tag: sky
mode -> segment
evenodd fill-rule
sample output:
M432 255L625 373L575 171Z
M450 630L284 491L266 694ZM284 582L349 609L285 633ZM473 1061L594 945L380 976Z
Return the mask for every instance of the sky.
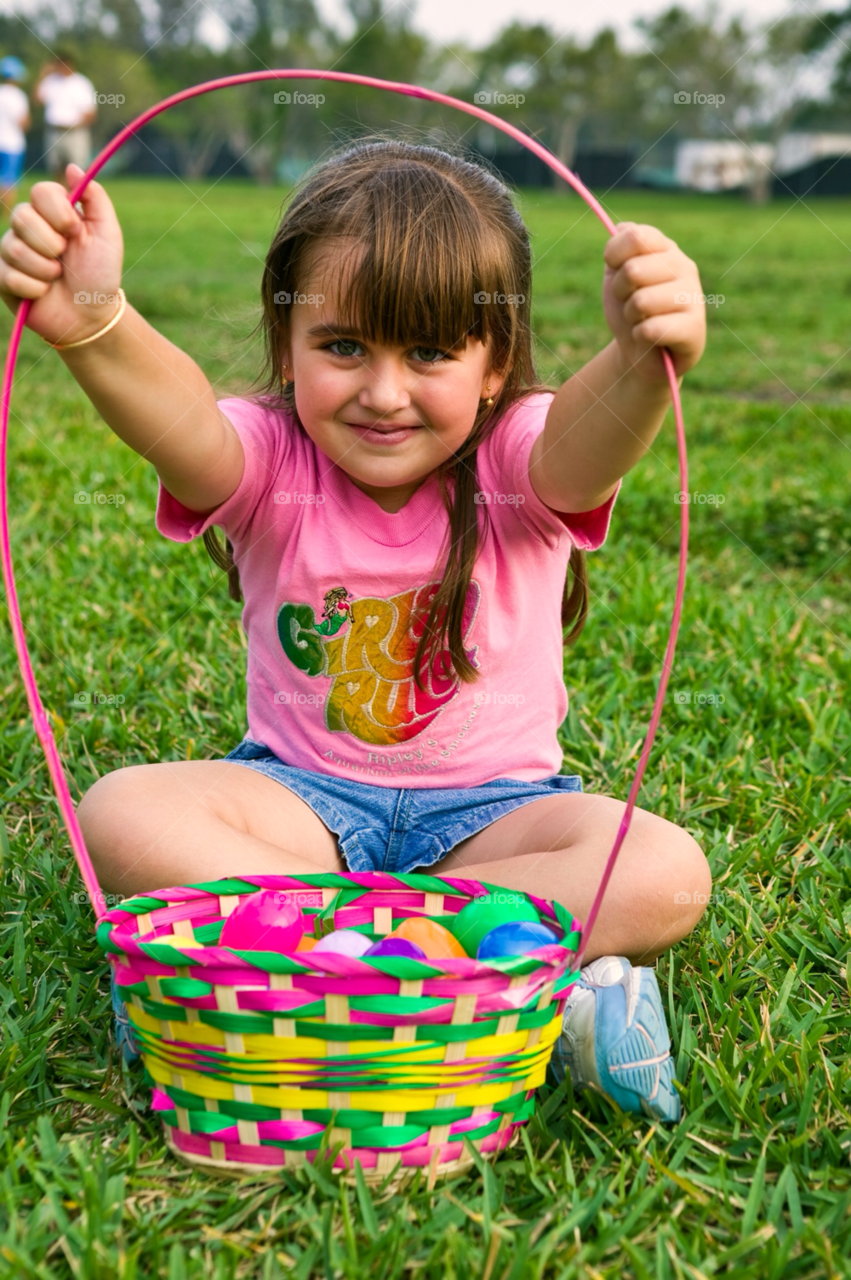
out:
M546 23L559 32L585 39L604 26L611 25L626 36L634 18L652 15L670 7L673 0L580 0L486 0L395 0L413 11L413 25L446 43L461 39L474 47L484 45L502 28L513 20ZM816 12L827 7L818 0L742 0L741 4L722 0L719 8L725 14L746 13L750 22L773 19L791 12ZM318 6L326 18L342 21L343 7L338 0L318 0ZM683 7L692 11L701 10L705 7L690 0L679 0ZM387 0L388 7L394 4L394 0Z
M650 17L678 3L691 12L707 8L703 0L526 0L384 0L388 9L408 9L413 25L436 42L462 41L475 48L486 44L511 21L542 22L559 34L572 36L585 41L604 26L614 26L626 47L640 48L641 41L632 24L637 17ZM717 6L724 15L744 14L749 25L770 21L793 12L814 14L844 5L841 0L787 0L716 0ZM194 7L199 19L197 33L214 50L224 49L229 41L229 32L216 13L214 0L195 0ZM353 27L343 0L315 0L324 20L336 24L343 34ZM24 14L38 4L40 0L0 0L0 11ZM143 3L146 11L151 5Z

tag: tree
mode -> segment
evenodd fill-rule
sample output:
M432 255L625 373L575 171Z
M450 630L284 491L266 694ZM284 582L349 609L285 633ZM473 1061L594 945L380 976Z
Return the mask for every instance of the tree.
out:
M801 44L810 64L816 59L825 58L832 67L828 74L830 78L830 110L847 120L851 115L851 4L844 9L823 14L816 18L811 19L803 33Z
M571 168L580 134L586 142L610 146L629 141L636 107L632 69L634 57L621 50L615 32L607 28L598 33L587 45L558 37L547 25L513 22L479 55L478 90L523 93L525 100L518 110L513 105L501 106L496 100L491 108L495 114L508 115L542 140L566 166Z
M758 38L737 16L723 22L715 5L708 5L701 14L694 14L677 5L650 19L636 21L635 25L646 46L638 76L645 100L640 122L646 137L700 137L739 141L750 149L751 158L749 183L753 199L764 200L769 194L768 168L753 147L757 140L756 113L760 98Z

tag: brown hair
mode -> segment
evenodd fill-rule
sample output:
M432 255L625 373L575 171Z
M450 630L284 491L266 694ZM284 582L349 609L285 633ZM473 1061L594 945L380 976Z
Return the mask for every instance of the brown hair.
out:
M487 506L477 504L477 449L498 425L508 406L536 391L549 389L537 383L530 325L531 257L528 232L504 184L480 165L431 146L382 139L359 142L320 164L295 191L267 254L261 289L263 312L261 321L266 357L256 400L290 410L298 423L292 382L281 388L281 373L288 340L289 307L275 297L294 295L302 283L308 255L330 240L355 238L362 250L343 287L341 322L354 324L367 341L392 346L463 347L469 336L489 345L492 367L506 377L492 405L482 402L465 443L436 470L449 524L440 584L431 597L414 661L416 683L441 650L447 647L457 676L471 682L478 674L464 651L464 610L482 533L478 513L487 521ZM589 604L585 552L572 548L562 603L562 626L573 625L564 642L573 643L584 626ZM209 553L228 574L231 598L242 599L230 542L223 550L211 528L203 536Z

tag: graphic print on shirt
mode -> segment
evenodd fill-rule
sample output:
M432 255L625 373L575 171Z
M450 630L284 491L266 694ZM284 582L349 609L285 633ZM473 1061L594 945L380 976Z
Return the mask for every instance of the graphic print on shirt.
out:
M344 586L331 588L324 597L321 621L317 622L311 604L283 602L277 612L277 631L284 652L297 668L312 677L328 676L333 682L325 701L325 723L329 730L349 733L361 741L373 745L393 745L409 741L429 727L445 705L457 695L461 682L453 672L447 648L438 652L420 690L415 683L413 662L428 606L439 584L431 583L386 599L372 596L356 600ZM467 648L478 611L481 594L478 582L470 582L463 619L464 650L472 664L477 667L477 645Z

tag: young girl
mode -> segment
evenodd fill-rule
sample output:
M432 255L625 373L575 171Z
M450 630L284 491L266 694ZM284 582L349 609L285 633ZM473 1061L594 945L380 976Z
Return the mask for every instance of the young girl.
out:
M536 384L530 329L531 261L528 233L505 187L483 168L430 147L369 141L320 164L292 199L267 256L262 284L265 379L253 397L220 400L197 365L150 326L120 293L122 237L112 205L102 186L90 183L77 213L60 183L37 183L0 243L0 292L10 307L34 298L28 325L54 347L113 431L156 467L160 480L157 528L177 542L203 536L240 599L248 642L248 733L224 759L154 763L123 768L99 779L79 804L79 819L104 890L124 894L232 875L382 869L476 878L562 900L581 920L591 903L625 806L617 798L583 793L580 777L563 775L557 731L568 709L562 671L563 628L575 640L588 612L585 552L603 545L621 478L652 445L670 401L660 348L667 345L681 374L700 358L705 334L698 270L673 242L652 227L624 223L605 246L604 307L614 340L555 393ZM711 885L704 853L684 829L636 807L566 1018L557 1058L578 1084L600 1088L627 1109L672 1121L680 1115L664 1015L651 961L694 928ZM83 171L67 166L69 189Z

